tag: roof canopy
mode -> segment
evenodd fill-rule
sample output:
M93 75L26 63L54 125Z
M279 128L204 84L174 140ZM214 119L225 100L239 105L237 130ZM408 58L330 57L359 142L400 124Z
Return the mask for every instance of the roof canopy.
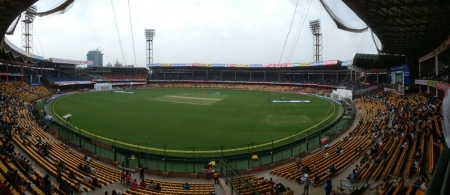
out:
M414 57L420 57L432 51L444 41L449 36L450 32L450 1L444 0L361 0L357 1L353 0L342 0L345 4L359 16L372 30L378 37L382 44L382 53L397 54L402 54Z

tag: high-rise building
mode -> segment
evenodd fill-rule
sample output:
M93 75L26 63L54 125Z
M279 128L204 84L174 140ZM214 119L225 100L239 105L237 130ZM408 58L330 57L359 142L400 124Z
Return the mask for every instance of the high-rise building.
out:
M103 66L103 53L101 53L101 50L95 49L97 50L92 50L87 53L87 61L92 61L93 63L93 65L88 65L88 67L93 66Z

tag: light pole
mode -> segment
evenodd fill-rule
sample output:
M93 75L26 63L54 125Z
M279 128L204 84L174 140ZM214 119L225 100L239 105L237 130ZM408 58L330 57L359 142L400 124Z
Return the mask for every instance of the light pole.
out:
M145 29L146 45L146 60L147 64L149 64L153 63L153 39L155 35L155 29Z

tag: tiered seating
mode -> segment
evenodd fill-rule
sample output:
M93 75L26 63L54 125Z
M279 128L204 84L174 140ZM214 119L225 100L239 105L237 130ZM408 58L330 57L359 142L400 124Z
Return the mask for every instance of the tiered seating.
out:
M147 194L160 195L172 194L173 195L209 195L212 191L214 195L215 193L214 184L210 183L188 183L190 184L190 188L189 190L183 189L183 183L177 182L170 182L158 180L146 179L147 186L150 181L157 183L161 186L161 190L159 191L147 188L131 188L126 191L126 194L139 195Z
M330 168L334 162L338 169L338 171L343 169L360 155L360 153L355 154L354 152L357 147L361 147L363 151L367 149L373 142L372 138L370 141L368 135L364 136L352 137L345 141L346 142L340 141L334 144L324 151L329 152L329 156L326 161L327 162L323 162L323 158L324 152L319 152L302 160L302 164L311 168L315 166L316 168L310 171L309 175L316 175L320 178L318 183L324 182L327 178L331 176L331 173L325 172ZM294 171L298 166L294 163L271 171L270 174L281 176L290 179L296 179L301 176L301 172ZM339 155L335 154L335 146L337 146L340 145L343 147L344 153Z
M31 86L23 82L2 82L1 84L0 82L1 91L9 95L14 96L15 96L21 99L29 102L36 99L40 97L45 97L50 95L50 93L45 87L41 86Z
M253 191L246 185L242 185L246 182L249 182L250 180L250 184L254 190L258 192L259 194L263 194L272 192L273 188L273 185L269 183L268 184L264 178L265 177L255 177L254 175L251 175L240 178L237 178L231 179L231 183L236 187L239 194L244 194L248 195L253 194Z
M12 126L11 131L18 135L19 134L27 134L26 138L22 139L17 136L13 136L13 141L35 160L40 165L50 174L56 176L57 174L57 166L58 162L64 163L66 168L63 172L62 177L65 181L72 186L81 183L85 191L88 191L96 188L89 183L87 183L82 179L88 174L77 168L79 164L87 164L83 157L75 152L68 150L58 143L59 141L55 140L47 134L36 124L34 119L29 111L29 103L18 100L10 99L11 103L15 103L2 108L3 112L8 114L3 115L3 120L10 123L13 122L18 122L21 127ZM96 175L102 185L107 185L117 181L120 179L119 171L108 167L102 164L95 162L90 162L89 166L96 169L96 173L90 177L92 178ZM46 158L39 152L37 147L33 143L38 142L36 137L40 138L53 149L49 150L50 155ZM22 83L4 84L3 82L2 90L13 93L17 90L27 89L26 84ZM30 94L39 94L40 92L44 93L44 90L26 90L22 95L18 94L25 99L32 97ZM72 179L68 176L71 171L75 172L76 179Z
M0 163L0 172L6 176L7 178L6 172L8 172L8 170L18 170L17 172L19 177L24 179L26 183L33 182L35 185L28 190L32 194L44 195L45 193L45 187L41 184L44 184L42 182L45 176L36 169L33 169L34 173L35 174L31 174L27 173L25 167L23 167L18 163L14 161L8 162L2 160L2 163ZM53 183L51 185L57 194L66 194L61 191L58 188L57 184ZM19 194L25 194L25 192L18 186L14 186L16 187L16 191L15 192ZM5 140L1 139L1 143L3 144Z

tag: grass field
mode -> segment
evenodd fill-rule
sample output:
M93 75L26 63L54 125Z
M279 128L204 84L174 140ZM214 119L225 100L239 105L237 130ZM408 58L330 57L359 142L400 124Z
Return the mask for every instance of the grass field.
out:
M205 147L205 151L210 147L216 149L221 146L232 147L246 147L250 142L259 143L268 142L303 132L308 133L303 131L323 122L324 126L335 119L342 112L342 108L328 100L305 95L258 91L225 90L221 89L145 89L143 90L128 90L120 92L98 92L72 95L60 98L52 102L51 109L57 116L72 114L71 123L84 130L101 136L134 144L140 143L142 147L147 142L149 146L170 146L184 150L190 150L186 147ZM292 103L273 103L269 100L280 100L283 96L285 100L310 100L310 102ZM313 128L311 133L318 128Z

